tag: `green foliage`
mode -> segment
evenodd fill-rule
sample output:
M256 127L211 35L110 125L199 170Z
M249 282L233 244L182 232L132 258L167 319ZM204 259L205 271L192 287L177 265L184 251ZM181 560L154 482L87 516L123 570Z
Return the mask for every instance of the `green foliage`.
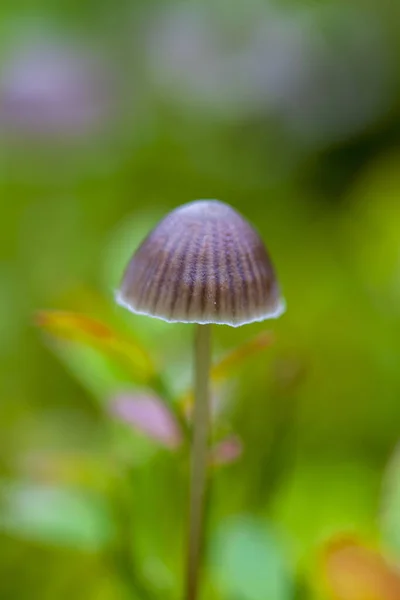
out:
M293 586L290 580L289 569L285 561L283 551L279 546L278 540L264 522L246 515L241 515L227 520L221 523L213 541L211 560L212 567L216 583L220 589L223 597L238 600L257 600L261 598L268 598L272 600L290 600L293 596Z
M0 529L12 535L41 544L66 547L78 550L97 552L103 549L113 541L114 533L110 511L103 499L93 494L76 490L11 482L7 483L3 482L0 487L0 491L3 507L0 522Z

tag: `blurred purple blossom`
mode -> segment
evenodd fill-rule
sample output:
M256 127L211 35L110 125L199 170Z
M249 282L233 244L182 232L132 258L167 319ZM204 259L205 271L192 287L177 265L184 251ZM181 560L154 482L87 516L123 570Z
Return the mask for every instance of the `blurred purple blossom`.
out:
M115 102L115 87L112 83L111 71L94 51L87 46L74 39L62 40L44 34L40 36L31 36L27 33L21 42L20 38L4 55L0 78L0 123L4 129L30 136L71 138L84 136L101 130L112 115Z
M159 11L148 26L144 53L150 80L157 89L174 103L192 111L209 113L221 120L232 119L272 118L287 131L304 142L327 143L358 132L389 112L395 77L394 72L393 49L373 11L366 6L337 7L309 5L288 11L271 4L250 3L248 10L237 15L238 7L234 4L231 13L216 14L213 5L183 4L170 5L167 10Z
M182 434L174 416L161 399L155 396L145 394L121 393L113 398L111 402L111 410L113 415L164 446L171 449L177 449L182 442Z

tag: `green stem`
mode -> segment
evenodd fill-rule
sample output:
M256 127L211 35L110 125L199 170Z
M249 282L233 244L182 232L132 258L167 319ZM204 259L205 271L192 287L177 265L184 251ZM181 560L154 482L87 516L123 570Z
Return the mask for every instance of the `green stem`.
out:
M193 430L190 499L189 533L186 589L185 600L196 600L198 595L198 587L201 553L201 549L203 538L204 512L207 473L209 426L209 378L211 354L211 325L198 325L196 330L195 347L194 378L194 384L195 400L193 412Z

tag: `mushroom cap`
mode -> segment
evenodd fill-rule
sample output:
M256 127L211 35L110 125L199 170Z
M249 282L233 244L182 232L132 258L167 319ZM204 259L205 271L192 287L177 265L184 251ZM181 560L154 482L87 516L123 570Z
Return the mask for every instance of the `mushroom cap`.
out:
M152 231L134 254L126 269L120 289L117 294L117 302L135 313L147 315L171 322L226 324L236 326L279 316L284 310L284 303L281 298L273 267L262 240L252 226L236 211L228 205L216 200L199 200L181 206L169 213Z

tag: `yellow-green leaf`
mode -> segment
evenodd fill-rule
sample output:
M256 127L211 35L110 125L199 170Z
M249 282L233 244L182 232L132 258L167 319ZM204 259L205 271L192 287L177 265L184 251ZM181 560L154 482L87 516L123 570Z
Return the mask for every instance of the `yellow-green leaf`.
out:
M271 346L274 340L272 332L265 331L248 340L228 353L219 361L212 366L211 373L212 380L216 382L222 381L226 379L248 359Z
M133 339L125 337L121 334L102 322L83 314L64 311L40 311L36 317L36 323L54 339L69 347L72 343L79 347L86 347L91 348L113 362L129 374L132 380L144 383L150 380L154 375L155 371L153 363L145 349Z

